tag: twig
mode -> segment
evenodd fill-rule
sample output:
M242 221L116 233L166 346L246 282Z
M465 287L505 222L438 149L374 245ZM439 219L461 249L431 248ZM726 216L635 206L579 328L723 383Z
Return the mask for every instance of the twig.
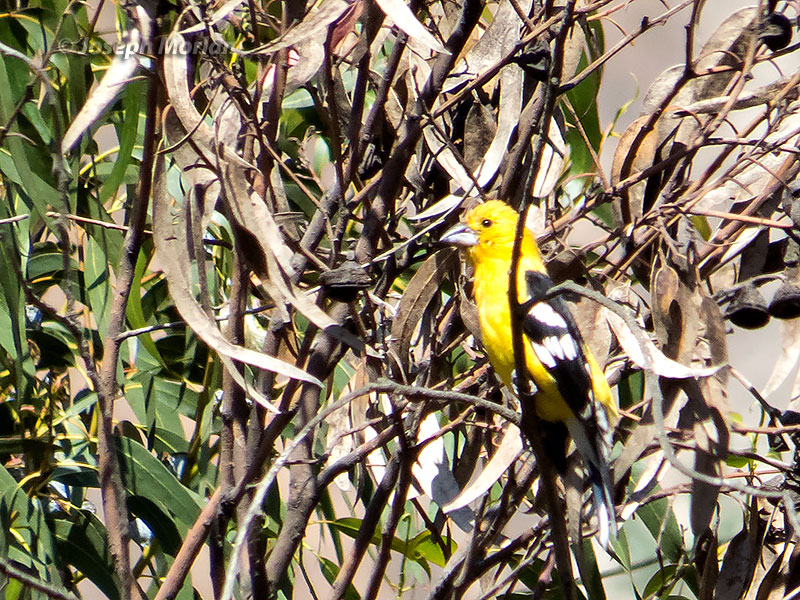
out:
M676 207L679 211L695 215L706 216L724 219L730 221L735 221L768 227L782 229L791 229L795 226L790 223L783 223L770 219L758 217L708 209Z
M405 511L405 506L408 492L413 480L412 468L418 458L418 451L410 442L409 435L416 439L424 409L422 405L416 406L409 420L413 426L406 429L397 406L393 402L393 412L392 416L399 433L400 448L396 455L400 462L400 467L397 485L394 490L394 497L389 515L381 535L381 541L377 558L371 565L372 571L367 589L363 597L367 600L375 600L379 592L381 583L391 556L392 547L396 530Z
M15 567L6 559L0 556L0 572L10 578L21 582L24 588L32 589L56 600L80 600L74 594L62 587L51 584L40 579L29 573Z
M0 219L0 225L15 223L30 218L30 215L26 214L22 214L24 215L19 215L12 217L4 219ZM54 215L58 215L58 213L54 213Z
M634 40L653 27L661 24L667 21L671 16L692 4L696 0L683 0L683 1L655 19L648 19L642 22L638 29L619 42L611 49L604 54L571 79L561 86L561 91L572 89L624 48L630 45Z

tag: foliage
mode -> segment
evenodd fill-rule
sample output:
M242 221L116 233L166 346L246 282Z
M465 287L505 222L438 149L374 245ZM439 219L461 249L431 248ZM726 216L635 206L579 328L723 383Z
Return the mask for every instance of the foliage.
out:
M88 596L93 585L107 598L274 597L485 597L604 598L618 589L635 598L773 598L796 590L794 412L777 393L800 356L797 153L800 75L781 72L781 59L797 61L792 8L775 1L735 12L705 40L696 34L704 2L688 0L643 20L614 46L606 42L618 11L636 2L405 2L394 0L118 4L55 1L0 4L0 431L0 569L6 599ZM574 312L615 388L622 408L614 467L621 529L610 556L592 543L579 468L563 477L564 514L549 514L536 494L539 473L518 435L513 399L501 392L480 349L475 309L456 254L435 241L466 205L485 197L501 197L527 213L557 282L576 279ZM683 26L686 62L655 77L641 103L642 113L619 135L598 109L598 96L621 51L640 38L655 40L666 22ZM738 417L728 407L728 380L744 380L728 360L728 323L757 328L773 316L782 321L783 351L759 400L762 412ZM553 549L569 545L579 569L555 561ZM781 285L768 309L757 288L777 279ZM570 540L553 538L551 524L566 517ZM191 568L201 550L209 556L209 572Z

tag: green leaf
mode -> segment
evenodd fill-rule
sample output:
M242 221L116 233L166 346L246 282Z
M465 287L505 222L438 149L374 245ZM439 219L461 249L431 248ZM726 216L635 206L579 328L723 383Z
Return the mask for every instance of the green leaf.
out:
M444 567L447 561L444 553L440 545L434 541L430 531L426 530L420 533L408 542L408 546L404 553L407 557L419 562L428 561L440 567ZM451 538L449 541L449 551L451 556L458 549L456 544Z
M391 546L393 550L420 564L425 568L427 560L439 566L443 567L446 563L443 552L439 546L432 541L430 532L425 530L407 542L395 536L392 540ZM344 517L328 524L352 538L356 539L362 520L351 517ZM380 546L381 541L381 535L379 531L374 531L371 540L372 545ZM455 543L451 541L452 551L456 550Z
M340 567L331 561L319 555L318 557L320 568L327 581L332 584L335 580L340 571ZM348 585L343 596L344 600L360 600L360 596L352 583Z
M141 282L146 272L149 261L149 257L143 250L138 257L126 311L126 315L133 329L138 329L146 327L148 323L145 318L142 306ZM136 339L147 351L156 360L166 369L168 368L155 343L154 343L150 333L145 333L138 336Z
M8 472L4 467L0 466L0 520L3 524L4 534L8 536L9 556L16 560L22 559L24 565L34 568L43 580L60 582L58 571L59 564L53 536L46 522L45 513L39 500L29 498L24 490Z
M582 584L586 588L589 600L605 600L606 596L604 588L601 574L598 567L597 560L592 544L590 540L583 541L583 552L579 554L578 566Z
M544 561L537 559L528 564L517 572L517 578L527 587L531 590L536 589L544 566L545 565ZM510 563L512 567L517 567L519 563L519 555Z
M3 142L8 151L25 194L31 201L39 214L46 222L50 222L47 212L53 206L61 206L60 196L52 182L50 153L47 147L35 147L19 135L8 135ZM0 123L10 124L10 133L19 133L20 127L16 119L12 120L17 102L22 98L22 88L32 77L26 65L18 59L0 54L0 89L5 90L0 96ZM0 18L0 39L13 39L13 35L9 28L9 24Z
M13 578L8 578L4 589L5 595L5 600L20 600L24 597L24 593L26 590L21 581Z
M569 110L565 110L565 120L571 126L566 130L565 141L570 145L571 172L575 174L594 173L596 169L596 165L583 137L577 128L579 122L593 150L598 153L602 142L603 134L599 119L597 104L597 96L601 79L600 71L595 71L574 88L566 93L575 115ZM579 62L579 70L585 69L589 63L584 53Z
M677 563L683 552L683 541L679 525L667 499L660 499L641 506L635 514L640 517L650 533L659 545L663 556L671 562Z
M187 575L183 585L175 597L175 600L193 600L196 598L201 598L200 594L196 594L192 584L191 577L190 575Z
M94 237L89 236L86 243L86 249L84 265L84 278L87 295L94 319L97 325L98 331L105 333L108 329L112 301L111 272L108 259L104 251L104 247Z
M674 564L667 564L658 569L651 578L646 585L643 594L645 598L651 597L656 595L662 597L669 592L676 582L675 575L677 572L678 566Z
M145 81L136 81L128 84L125 89L121 99L124 113L120 113L120 121L116 126L118 140L120 145L112 171L107 177L102 177L103 181L99 196L99 203L104 204L111 196L115 194L124 180L133 157L133 151L140 122L144 120L139 116L144 104L142 100L147 91Z
M620 562L626 571L631 570L631 555L627 532L624 526L619 529L616 538L611 540L612 546Z
M317 508L322 514L327 523L334 521L336 512L330 494L330 488L325 488L321 493L320 502ZM328 527L337 557L340 563L344 557L344 550L341 541L340 532L334 527ZM271 511L265 508L265 513L268 515L274 514L275 508L274 504L270 507ZM277 491L277 486L272 486L271 489ZM279 509L279 501L278 503L278 511Z
M34 243L32 250L31 255L27 263L26 274L28 281L32 284L36 284L37 280L41 279L45 279L54 275L58 274L60 279L63 275L64 257L57 244L53 242ZM70 258L70 266L74 271L78 271L78 265L71 256Z
M750 465L754 464L753 460L743 457L729 455L725 460L725 463L729 466L738 469L742 469Z
M123 233L117 230L98 225L90 224L86 224L85 229L89 236L94 239L100 251L107 261L111 268L115 268L120 264L122 247L124 238ZM113 223L113 219L102 204L90 198L85 204L85 208L90 218L106 223Z
M184 436L180 415L183 414L196 419L197 401L197 392L191 391L185 383L143 373L138 373L126 382L125 389L127 398L139 421L147 427L147 435L155 451L163 451L171 453L188 451L188 443Z
M201 506L195 495L175 478L173 473L140 444L128 438L116 438L117 449L125 489L131 496L140 496L152 502L165 514L172 515L182 537L200 514Z
M640 371L635 371L621 379L618 385L620 407L624 409L639 403L643 399L644 391L644 374Z
M127 506L131 513L145 522L159 542L164 551L170 555L175 556L182 543L181 535L170 515L151 499L140 496L132 496L127 499Z
M711 238L712 232L708 219L704 216L696 215L691 215L690 219L695 228L702 238L707 241Z
M53 529L56 540L56 546L63 562L74 567L83 573L111 600L118 600L120 596L118 584L116 580L112 557L108 548L105 528L96 516L88 511L78 510L70 513L68 518L57 518L53 520Z
M16 381L16 398L21 401L27 401L31 391L32 382L35 378L35 367L28 347L26 331L25 302L23 288L18 278L21 268L20 258L13 234L9 229L13 224L0 225L0 344L8 353L14 363L14 374ZM0 211L0 215L7 214L4 206Z

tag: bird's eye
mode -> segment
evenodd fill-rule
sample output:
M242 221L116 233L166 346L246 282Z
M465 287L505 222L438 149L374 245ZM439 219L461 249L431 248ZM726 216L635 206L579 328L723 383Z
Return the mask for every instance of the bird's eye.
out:
M482 226L486 228L490 227L492 225L492 221L489 219L484 219L482 222Z

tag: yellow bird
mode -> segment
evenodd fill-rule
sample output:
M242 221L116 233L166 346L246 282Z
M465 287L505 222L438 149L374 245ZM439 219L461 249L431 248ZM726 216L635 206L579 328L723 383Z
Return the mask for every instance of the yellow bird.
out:
M617 532L611 478L607 460L612 444L613 424L618 414L604 373L583 340L565 301L561 296L547 299L546 295L553 285L533 236L527 228L523 228L517 277L518 301L528 309L522 325L528 380L534 384L534 407L522 405L523 414L533 409L546 424L541 428L546 453L562 475L566 467L566 430L575 443L587 469L599 526L599 541L607 548L610 529ZM499 200L492 200L466 211L461 223L448 230L441 238L441 242L465 248L469 263L474 267L474 293L484 345L494 370L509 389L515 390L515 365L508 293L514 243L519 215L511 206Z

